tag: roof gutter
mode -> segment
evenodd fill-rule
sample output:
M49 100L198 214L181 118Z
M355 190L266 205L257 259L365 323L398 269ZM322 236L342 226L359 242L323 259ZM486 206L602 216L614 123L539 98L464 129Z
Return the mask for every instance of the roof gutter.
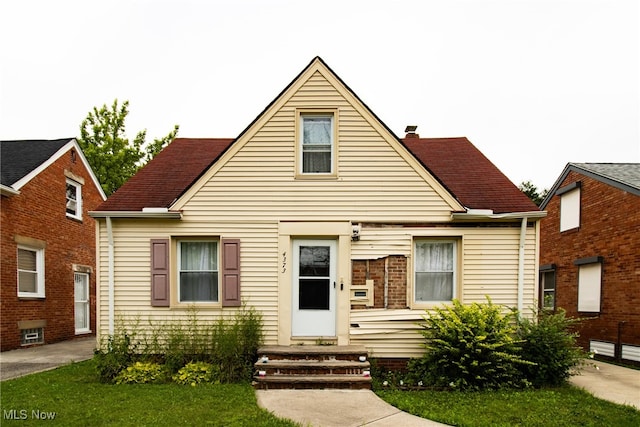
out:
M16 190L11 187L3 185L0 184L0 194L3 196L10 197L21 194L20 193L20 191Z
M452 219L457 220L467 221L490 220L519 220L525 218L529 220L538 220L546 217L547 213L546 211L513 212L506 213L494 214L492 210L485 210L467 209L467 212L452 212Z
M519 239L518 262L517 297L517 307L518 313L522 313L524 302L524 285L526 237L527 224L528 220L538 221L547 215L546 211L515 212L511 213L494 214L492 210L476 210L468 209L467 212L457 213L452 213L453 220L499 220L507 221L521 219Z
M146 210L149 208L145 208L141 211L93 211L89 212L89 216L96 218L118 218L141 219L182 219L182 212L178 211L160 210L152 209L154 210Z

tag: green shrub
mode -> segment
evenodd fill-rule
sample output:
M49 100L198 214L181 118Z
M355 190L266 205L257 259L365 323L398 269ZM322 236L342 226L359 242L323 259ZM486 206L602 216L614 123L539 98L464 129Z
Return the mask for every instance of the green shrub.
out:
M231 318L220 317L217 321L204 321L199 317L196 307L191 307L186 318L171 319L164 322L151 321L142 329L139 319L135 318L129 323L120 318L117 328L118 333L108 338L103 348L95 353L100 381L105 382L113 382L115 377L125 368L135 362L163 362L168 373L173 374L190 362L205 362L215 365L214 370L219 381L226 383L244 381L250 381L253 373L253 364L257 357L257 351L263 340L262 317L255 309L244 306Z
M203 362L192 362L179 369L177 373L172 376L173 381L177 383L177 384L194 386L199 384L211 382L220 382L215 380L218 376L214 371L214 366L211 364Z
M228 382L249 381L253 373L253 364L257 357L257 351L262 342L262 317L254 308L248 309L244 308L230 320L220 319L213 328L210 338L212 342L212 362L218 366L221 382Z
M560 309L556 314L544 311L536 313L537 321L528 319L519 319L517 336L523 341L521 354L522 358L535 363L535 365L522 365L521 369L526 378L536 387L549 386L557 386L566 382L573 372L585 359L587 355L576 343L577 333L572 331L572 327L580 320L566 317L565 311Z
M134 364L121 371L115 378L115 384L142 384L162 382L166 379L165 371L162 365L156 363L144 362L135 362Z
M132 363L135 352L135 347L131 342L131 337L125 332L123 332L112 336L109 336L100 348L95 350L94 357L99 378L101 382L109 383L113 382L117 375L128 366Z
M428 386L467 390L496 389L508 387L524 388L529 385L519 366L528 363L519 356L521 342L516 340L515 335L516 313L503 314L500 306L493 305L488 297L487 303L464 305L459 300L454 300L451 305L435 309L434 313L425 317L422 334L426 339L427 352L423 358L412 360L409 365L413 383L421 381Z

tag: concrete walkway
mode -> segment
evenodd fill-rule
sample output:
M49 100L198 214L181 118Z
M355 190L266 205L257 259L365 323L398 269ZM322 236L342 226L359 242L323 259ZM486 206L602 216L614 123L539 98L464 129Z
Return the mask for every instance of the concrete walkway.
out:
M570 383L578 387L582 388L599 398L621 404L631 405L640 410L640 370L636 370L598 361L594 361L588 366L583 368L581 374L570 378Z
M369 390L342 390L329 389L325 390L256 390L258 405L279 417L289 419L307 426L320 427L324 426L331 427L337 426L344 427L369 426L376 427L395 427L444 426L446 425L422 418L403 412L382 400Z
M306 426L361 426L386 427L443 426L443 424L417 417L403 412L381 400L373 392L365 390L257 390L256 394L259 405L279 417L291 419ZM70 363L90 359L96 346L96 339L91 337L52 344L9 351L0 353L0 380L5 380L51 369ZM586 390L599 398L640 408L640 371L601 362L595 362L583 369L582 374L571 378L571 383Z
M87 338L80 338L62 342L13 350L0 353L0 381L2 381L30 374L49 370L73 362L77 362L87 360L93 357L96 346L96 337L89 337Z

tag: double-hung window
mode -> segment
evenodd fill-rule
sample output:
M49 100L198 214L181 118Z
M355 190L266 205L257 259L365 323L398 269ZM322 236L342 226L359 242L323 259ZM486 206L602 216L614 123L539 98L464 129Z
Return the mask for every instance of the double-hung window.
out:
M44 249L37 249L24 246L18 246L17 253L17 263L18 297L38 297L40 298L45 296L44 282Z
M545 310L555 310L556 306L556 273L554 265L546 265L540 267L540 282L541 298L539 306Z
M81 190L82 188L81 184L77 182L67 178L66 183L66 213L67 217L82 220L82 194Z
M456 297L456 275L457 255L456 248L457 244L455 240L416 240L415 244L414 259L414 267L415 271L414 284L414 298L416 303L452 301Z
M313 114L300 114L300 149L299 172L304 175L330 175L335 174L335 168L334 113L315 113Z
M178 242L178 260L179 302L215 302L219 301L218 270L219 261L217 241L203 241L205 240L189 241L184 240Z

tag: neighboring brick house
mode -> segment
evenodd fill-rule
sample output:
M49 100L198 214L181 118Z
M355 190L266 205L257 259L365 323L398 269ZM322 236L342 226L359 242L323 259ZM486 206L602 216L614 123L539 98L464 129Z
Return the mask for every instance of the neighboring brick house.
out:
M568 315L587 319L581 325L579 343L584 347L601 355L640 362L640 163L569 163L540 206L549 213L541 222L540 297L540 306L549 309L565 308Z
M75 138L53 140L0 141L1 175L1 350L5 351L26 345L58 342L76 337L95 334L95 291L96 287L95 222L87 213L107 199Z

